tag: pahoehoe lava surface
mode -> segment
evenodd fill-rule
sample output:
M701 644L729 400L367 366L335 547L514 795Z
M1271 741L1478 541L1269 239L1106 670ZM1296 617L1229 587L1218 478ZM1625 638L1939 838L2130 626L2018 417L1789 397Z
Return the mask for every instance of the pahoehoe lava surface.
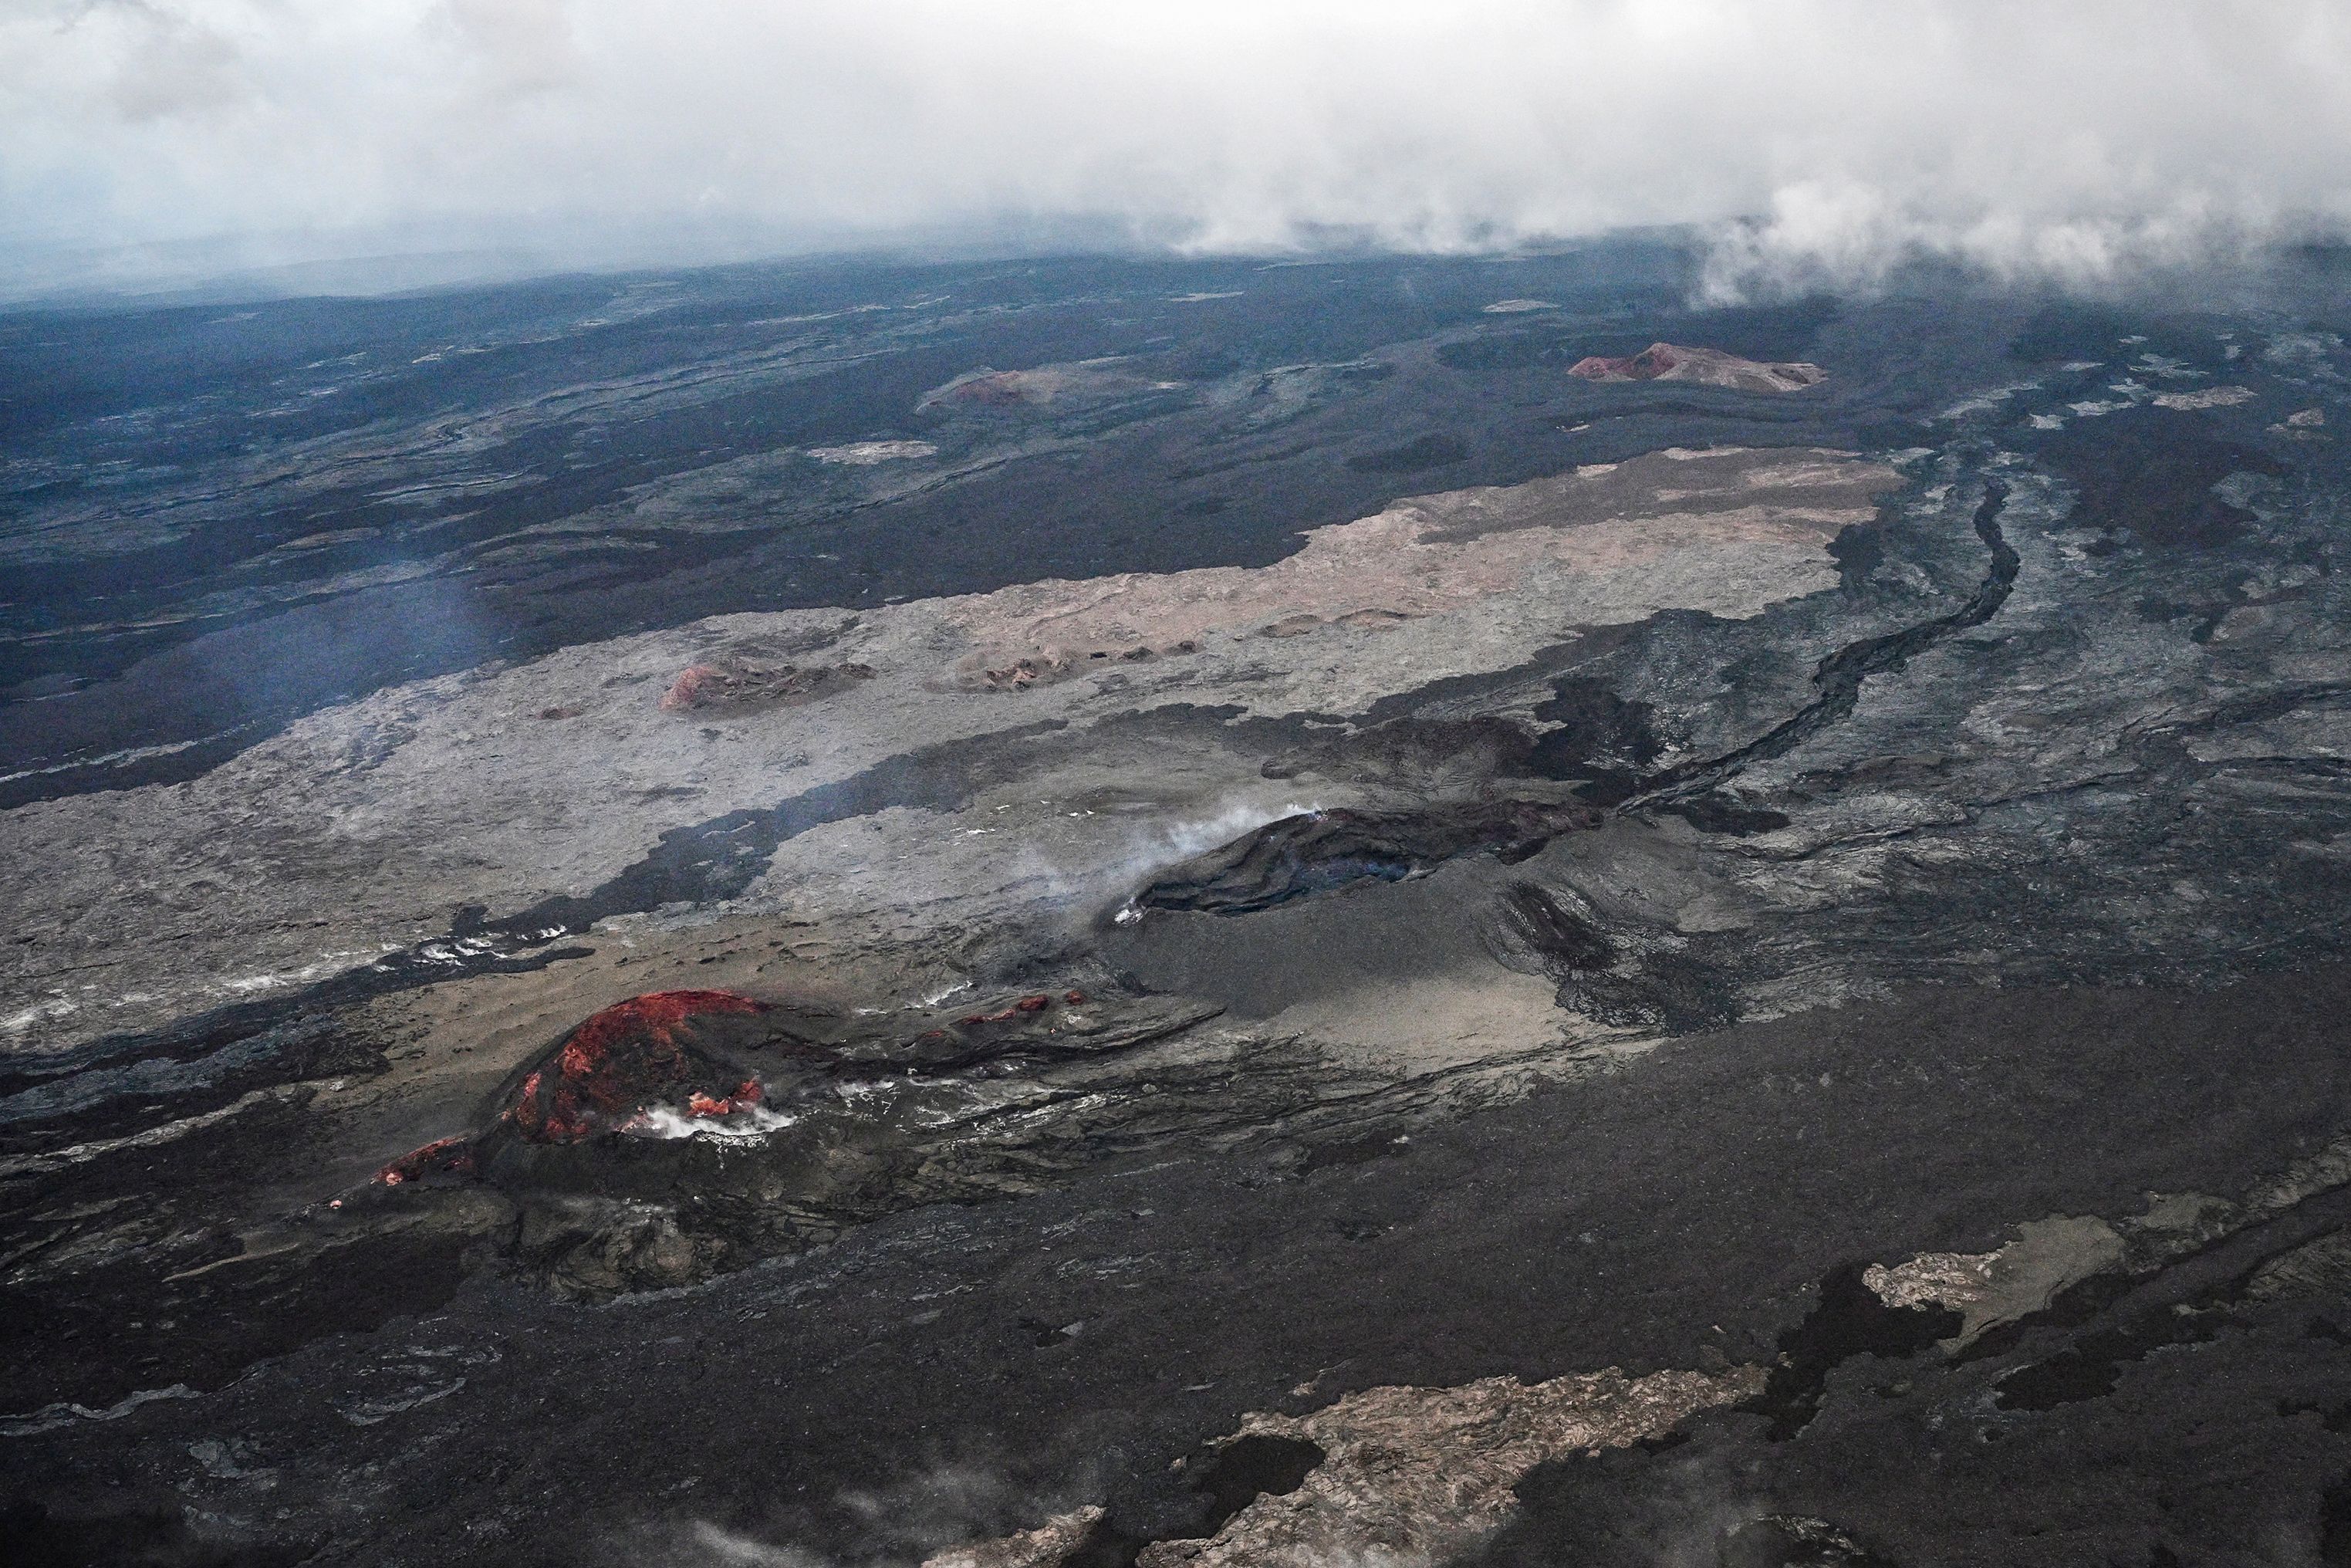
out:
M2295 257L2209 298L2074 304L1924 283L1870 299L1690 309L1691 256L1659 240L1514 258L760 266L350 301L18 312L0 318L0 1552L46 1563L895 1563L961 1567L2328 1562L2351 1536L2351 361L2340 280Z

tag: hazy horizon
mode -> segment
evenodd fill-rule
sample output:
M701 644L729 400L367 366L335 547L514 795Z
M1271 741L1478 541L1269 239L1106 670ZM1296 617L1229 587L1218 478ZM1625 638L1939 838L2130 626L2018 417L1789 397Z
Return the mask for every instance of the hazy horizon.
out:
M2032 5L1816 0L1760 11L1712 0L1550 5L1097 5L1028 0L980 13L933 0L771 5L694 0L651 16L611 0L356 0L330 10L267 0L30 0L0 25L0 288L12 295L181 285L390 259L474 260L422 270L436 281L911 246L1304 256L1343 247L1456 254L1538 247L1628 227L1687 228L1707 256L1698 291L1715 298L1874 286L1917 261L1949 262L1997 280L2092 287L2351 233L2351 181L2334 152L2351 141L2351 20L2325 3Z

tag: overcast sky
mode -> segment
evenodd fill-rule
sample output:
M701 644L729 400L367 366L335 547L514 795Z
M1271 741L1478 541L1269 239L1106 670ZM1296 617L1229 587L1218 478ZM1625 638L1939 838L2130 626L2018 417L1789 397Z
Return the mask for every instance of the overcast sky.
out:
M1343 241L1447 250L1508 246L1643 223L1711 225L1719 287L1868 279L1891 262L1926 249L2004 271L2083 278L2351 225L2351 0L0 0L0 273L36 282L406 250L523 249L552 266L695 259L917 233L1092 232L1191 249L1276 249Z

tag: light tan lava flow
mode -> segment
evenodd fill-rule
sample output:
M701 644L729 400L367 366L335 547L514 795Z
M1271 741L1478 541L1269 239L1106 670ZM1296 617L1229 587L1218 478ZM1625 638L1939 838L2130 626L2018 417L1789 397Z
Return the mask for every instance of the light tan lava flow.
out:
M1511 486L1473 488L1400 500L1374 517L1311 530L1301 551L1265 569L1221 568L1025 584L946 602L947 616L966 627L978 647L957 669L962 684L977 688L1016 689L1082 671L1195 653L1210 635L1287 635L1331 622L1369 627L1443 613L1555 573L1593 580L1635 571L1676 550L1700 545L1750 544L1814 552L1845 526L1872 518L1876 497L1901 483L1892 467L1823 449L1672 449Z
M1227 1443L1251 1437L1303 1438L1325 1455L1292 1492L1259 1497L1228 1519L1212 1538L1156 1542L1142 1550L1137 1568L1329 1568L1336 1563L1419 1568L1463 1552L1506 1522L1518 1505L1514 1487L1533 1467L1580 1453L1623 1447L1667 1433L1700 1410L1733 1404L1761 1392L1767 1374L1761 1367L1740 1366L1719 1375L1670 1370L1631 1380L1616 1368L1532 1384L1500 1375L1454 1387L1381 1386L1362 1391L1303 1416L1252 1413ZM1089 1508L1056 1518L1038 1529L934 1555L923 1568L1055 1568L1102 1515Z
M1302 1417L1252 1414L1237 1435L1305 1438L1327 1455L1290 1494L1258 1497L1207 1540L1156 1542L1143 1552L1138 1568L1322 1568L1337 1562L1384 1563L1401 1568L1440 1561L1467 1548L1504 1523L1516 1508L1515 1484L1538 1464L1662 1436L1701 1409L1730 1404L1761 1392L1766 1374L1761 1367L1739 1367L1719 1375L1671 1370L1632 1380L1615 1368L1527 1385L1510 1377L1493 1377L1450 1388L1389 1386L1365 1390Z

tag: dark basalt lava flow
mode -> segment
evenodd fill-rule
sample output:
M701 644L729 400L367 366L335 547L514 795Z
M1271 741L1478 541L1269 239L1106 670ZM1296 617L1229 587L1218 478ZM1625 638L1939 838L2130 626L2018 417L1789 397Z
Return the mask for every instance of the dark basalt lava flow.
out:
M23 1563L931 1563L934 1568L1222 1568L1226 1564L2351 1563L2351 368L2340 289L2287 270L2229 310L1933 294L1692 312L1674 252L1615 243L1524 261L732 269L674 278L676 309L627 317L588 284L209 319L98 312L38 329L120 370L19 433L47 478L10 503L0 754L13 903L0 1102L0 1554ZM154 357L200 341L242 369L175 372Z
M1131 910L1160 909L1235 915L1259 911L1368 879L1394 883L1426 874L1447 860L1472 852L1489 852L1506 863L1528 857L1561 833L1599 824L1601 812L1582 805L1481 800L1438 811L1378 814L1338 809L1282 819L1165 873L1134 896Z

